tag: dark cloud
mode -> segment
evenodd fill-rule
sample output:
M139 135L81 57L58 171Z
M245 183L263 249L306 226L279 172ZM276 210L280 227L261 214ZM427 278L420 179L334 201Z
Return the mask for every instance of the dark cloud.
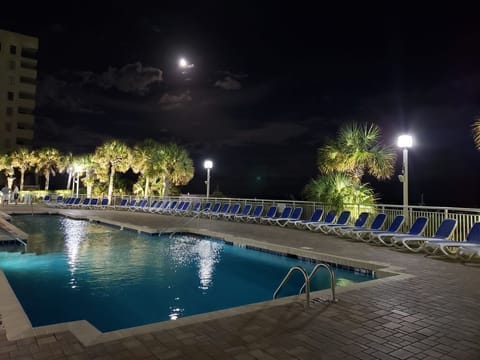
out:
M121 68L109 67L107 71L101 74L96 74L92 72L85 72L81 73L84 84L94 84L104 89L109 89L113 88L122 92L131 93L138 95L146 95L149 91L151 86L163 81L163 74L162 70L152 67L144 66L139 62L125 65Z
M70 84L63 80L57 78L51 75L47 75L39 81L36 99L38 107L49 107L75 113L94 114L103 114L103 111L95 108L84 103L81 98L82 94L80 94L80 97L75 95L75 84Z
M169 110L176 109L180 107L184 104L192 102L192 98L190 94L190 91L187 90L187 91L178 95L172 95L167 93L163 94L159 101L160 105L161 103L162 110Z
M214 86L222 88L226 90L238 90L242 88L241 83L233 78L227 75L224 79L216 81L214 85Z

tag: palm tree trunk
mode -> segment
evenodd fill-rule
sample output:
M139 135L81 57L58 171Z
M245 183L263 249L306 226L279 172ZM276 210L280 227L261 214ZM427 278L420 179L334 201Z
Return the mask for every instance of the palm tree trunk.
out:
M108 191L108 203L111 204L111 202L113 191L113 185L115 172L115 168L113 166L110 171L111 171L110 174L109 184Z
M25 170L26 169L20 168L20 175L21 173L20 182L20 191L23 191L24 181Z
M68 173L67 188L68 189L70 189L71 184L72 180L72 171L69 170Z
M147 176L146 175L145 191L144 190L145 198L149 197L148 196L149 192L149 177Z
M89 198L91 198L92 190L92 185L88 185L86 186L87 196Z
M44 173L45 177L45 190L48 191L49 189L49 179L50 173L51 172L47 171Z

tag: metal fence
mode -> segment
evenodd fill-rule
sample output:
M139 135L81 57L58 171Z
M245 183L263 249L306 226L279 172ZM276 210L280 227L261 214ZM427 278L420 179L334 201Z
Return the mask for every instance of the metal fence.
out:
M396 215L404 214L407 215L402 231L406 232L417 217L424 216L429 219L424 234L426 236L432 236L435 232L442 221L447 218L457 219L457 226L452 236L452 240L461 241L465 240L473 224L480 221L480 209L472 208L441 207L421 206L409 206L406 214L405 214L403 205L377 204L374 206L366 206L355 204L350 204L344 207L352 212L350 222L353 224L359 213L365 211L370 213L369 221L371 222L377 213L385 213L387 217L386 225L388 226ZM163 198L153 196L148 198L148 205L159 200L190 200L193 204L199 202L203 205L207 202L229 204L240 203L242 207L248 204L252 204L252 208L258 205L263 205L265 209L273 205L277 206L279 214L286 206L303 207L302 219L309 219L316 208L322 208L325 213L331 209L330 205L317 202L289 200L244 198L224 198L206 197L191 195L181 195L179 196ZM131 195L124 196L116 196L112 198L110 208L114 209L118 207L122 199L135 200L140 200L142 197Z

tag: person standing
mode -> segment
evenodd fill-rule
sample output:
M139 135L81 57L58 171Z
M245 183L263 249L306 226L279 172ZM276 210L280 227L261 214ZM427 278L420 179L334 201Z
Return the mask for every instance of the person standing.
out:
M4 185L1 190L3 200L2 203L4 205L8 205L10 190L7 186L8 185Z
M15 205L18 205L19 192L19 188L18 187L14 182L13 187L12 193L13 195L13 199L15 203Z

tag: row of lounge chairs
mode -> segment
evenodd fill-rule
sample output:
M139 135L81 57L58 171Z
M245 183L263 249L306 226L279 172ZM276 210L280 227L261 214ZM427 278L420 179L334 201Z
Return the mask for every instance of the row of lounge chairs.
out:
M90 198L70 197L63 199L63 197L58 197L57 199L51 200L48 198L45 199L45 204L49 206L65 208L87 208L91 209L96 208L106 208L108 205L108 199Z
M387 216L382 213L376 215L368 229L364 227L368 213L361 213L353 226L344 226L336 224L327 224L315 225L318 229L327 234L332 234L349 238L353 240L405 250L412 252L424 252L428 256L437 256L446 257L464 262L480 260L480 222L473 224L464 241L455 241L449 240L453 233L457 225L457 220L450 218L444 219L439 225L433 236L424 236L423 234L428 222L428 218L421 216L417 217L413 222L409 230L405 233L398 232L405 220L404 215L397 215L386 231L381 230Z
M240 203L216 203L208 202L204 204L200 202L173 200L156 200L149 204L147 199L133 200L123 199L115 209L173 215L207 217L211 219L219 219L251 223L275 225L313 231L348 238L352 240L416 252L424 252L428 255L443 256L464 261L480 260L480 223L475 223L470 230L465 241L453 241L449 240L457 225L457 220L448 218L442 221L433 236L427 237L423 234L428 222L428 218L421 216L416 218L406 233L399 232L405 221L404 215L397 215L390 224L387 229L383 230L387 217L384 213L378 213L367 228L368 221L370 214L364 211L360 214L353 225L348 225L351 215L350 211L342 211L338 216L334 210L327 212L323 218L324 209L316 209L309 219L301 220L303 208L286 206L280 213L275 205L269 207L264 215L264 205L246 204L242 209ZM84 198L69 197L62 201L50 201L51 206L94 209L108 207L108 199Z

